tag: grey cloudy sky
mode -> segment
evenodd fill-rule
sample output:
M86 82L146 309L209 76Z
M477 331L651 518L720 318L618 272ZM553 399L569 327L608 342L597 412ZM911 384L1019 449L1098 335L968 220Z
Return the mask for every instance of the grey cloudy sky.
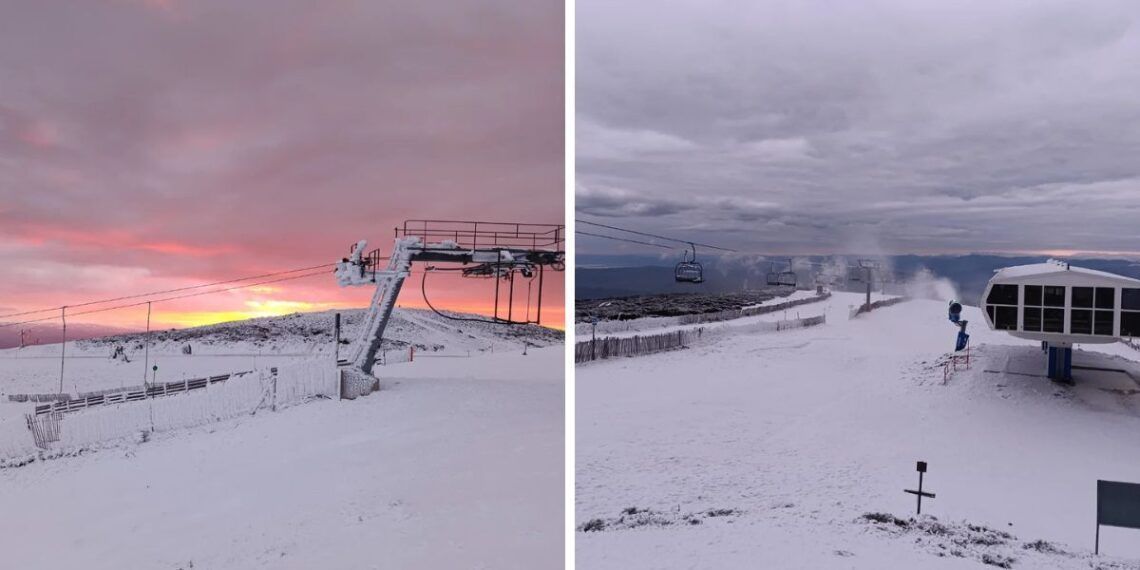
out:
M577 5L577 209L584 219L705 240L756 252L847 253L874 247L889 253L920 253L1057 251L1140 252L1140 1L1067 2L763 1L610 2L580 0ZM602 253L616 248L613 242L580 237L581 253ZM638 246L620 246L621 251L646 251Z

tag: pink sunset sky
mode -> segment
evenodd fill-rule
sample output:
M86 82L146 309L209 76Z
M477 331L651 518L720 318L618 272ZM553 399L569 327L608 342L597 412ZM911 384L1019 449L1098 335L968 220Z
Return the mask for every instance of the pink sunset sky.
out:
M362 238L388 252L393 228L409 217L563 224L563 9L560 2L247 1L109 0L78 2L27 0L6 3L0 23L0 315L328 263L345 255L350 244ZM263 315L363 306L372 292L367 289L339 289L330 275L154 305L158 326L184 326ZM428 280L433 303L443 309L489 311L494 283L440 275ZM559 272L548 274L543 323L561 327L564 286ZM145 320L143 307L75 318L80 321L137 329ZM417 275L400 297L403 306L422 306Z

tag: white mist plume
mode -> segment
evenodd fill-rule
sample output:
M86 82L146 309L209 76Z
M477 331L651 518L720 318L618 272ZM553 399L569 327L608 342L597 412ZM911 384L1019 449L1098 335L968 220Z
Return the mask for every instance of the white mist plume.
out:
M909 279L902 284L906 296L915 298L941 300L946 301L958 299L958 292L952 282L945 278L938 277L929 269L922 267Z

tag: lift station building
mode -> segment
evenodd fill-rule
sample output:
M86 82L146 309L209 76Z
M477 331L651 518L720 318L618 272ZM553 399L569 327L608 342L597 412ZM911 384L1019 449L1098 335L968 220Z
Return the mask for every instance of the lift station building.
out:
M996 271L983 293L983 307L987 325L993 330L1005 331L1016 337L1040 341L1047 354L1047 376L1054 380L1072 381L1072 346L1081 343L1109 343L1140 335L1140 280L1105 272L1072 266L1067 262L1050 260L1044 263L1008 267Z

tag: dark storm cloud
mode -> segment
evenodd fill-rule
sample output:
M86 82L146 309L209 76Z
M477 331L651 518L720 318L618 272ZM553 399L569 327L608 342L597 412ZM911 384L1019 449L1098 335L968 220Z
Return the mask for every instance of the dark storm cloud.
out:
M1140 4L1131 2L1007 2L754 2L608 3L586 0L578 3L577 109L579 210L642 229L665 231L757 251L836 252L864 243L898 252L1065 250L1140 251L1140 160ZM583 251L602 244L583 240ZM636 206L623 208L623 196Z
M85 2L4 0L0 18L0 265L0 299L55 284L78 264L103 274L194 279L240 275L334 260L362 236L385 248L393 226L406 218L487 219L558 224L563 218L563 7L559 1L253 1L105 0Z

